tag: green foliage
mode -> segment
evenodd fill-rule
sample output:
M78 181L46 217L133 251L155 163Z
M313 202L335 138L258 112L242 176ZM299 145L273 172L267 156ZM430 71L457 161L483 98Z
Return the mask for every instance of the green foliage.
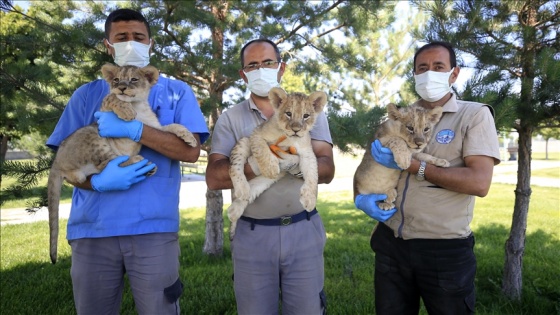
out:
M385 108L377 107L373 107L368 109L360 110L343 115L333 111L328 112L329 127L332 131L334 144L343 152L348 153L354 153L353 148L358 147L364 149L373 138L374 132L382 121L382 118L386 116L386 112Z
M414 52L413 45L416 38L410 36L413 30L419 29L427 18L422 13L402 10L403 6L397 6L398 2L389 1L377 8L378 2L369 2L373 7L353 5L340 10L339 14L349 18L355 27L344 32L345 38L323 37L319 41L322 52L316 59L297 65L305 75L306 85L328 90L330 107L329 114L329 122L335 145L345 152L352 152L352 147L364 147L373 135L373 131L385 114L384 107L391 102L403 102L410 105L417 97L410 92L410 76L411 62ZM398 15L408 23L396 22ZM406 80L401 84L402 77ZM317 71L321 76L316 76ZM394 88L401 85L400 89Z
M26 208L33 210L47 204L47 192L44 186L37 187L38 181L46 175L52 163L53 155L46 157L40 157L36 160L16 161L10 161L8 160L1 162L2 176L10 178L14 178L17 180L12 184L0 191L0 207L7 201L18 199L23 199L30 198ZM40 198L31 198L38 196Z
M76 17L78 8L73 1L59 1L55 2L40 1L31 3L27 12L22 12L19 7L11 7L6 11L0 12L1 18L0 31L4 45L0 57L0 87L2 107L0 118L0 135L16 138L35 131L45 135L51 132L72 92L80 85L94 78L101 64L92 60L92 51L98 52L94 37L90 37L91 27L75 28L66 22Z
M537 134L542 136L544 140L549 141L547 140L554 139L560 139L560 127L544 127L542 128L538 128L536 131Z
M557 276L557 263L559 257L560 236L555 229L558 225L558 204L550 198L537 198L531 207L527 236L526 269L524 275L525 286L523 300L518 303L509 301L501 294L499 286L504 256L503 245L507 236L515 187L511 185L494 184L486 198L477 199L473 227L476 238L475 252L479 264L475 281L477 294L477 314L555 314L560 306L560 280ZM3 290L0 304L3 314L35 314L39 308L42 314L70 314L74 312L70 271L70 248L67 242L61 238L59 242L59 262L53 266L48 259L48 225L45 221L27 224L1 226L1 286L10 290ZM351 191L323 193L318 204L328 237L325 249L325 288L328 298L329 314L374 314L374 289L373 285L374 255L368 244L374 221L355 208L351 200ZM201 250L204 243L205 208L191 208L181 211L180 244L181 248L180 273L185 289L180 301L183 314L236 314L233 289L230 244L226 241L223 257L206 256ZM124 294L121 314L134 314L134 304L128 283ZM533 191L536 196L559 196L559 188L545 188L536 186ZM61 220L60 230L65 231L66 220Z

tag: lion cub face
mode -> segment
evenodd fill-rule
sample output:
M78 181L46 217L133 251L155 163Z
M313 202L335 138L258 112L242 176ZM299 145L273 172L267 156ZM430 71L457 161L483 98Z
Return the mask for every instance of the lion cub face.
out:
M101 68L104 79L110 84L110 93L114 94L121 100L126 102L143 101L148 97L151 87L157 83L159 76L158 70L152 66L148 66L141 68L133 66L125 66L119 67L112 64L106 64Z
M288 95L282 88L273 88L269 93L270 102L275 109L275 114L272 118L277 120L277 125L287 136L294 137L301 137L308 132L310 128L314 125L317 114L322 111L327 101L327 94L321 91L316 91L308 96L302 93L292 93Z
M440 119L442 115L442 107L437 107L431 110L423 108L419 106L411 106L399 109L393 104L389 104L387 107L389 119L398 123L398 132L400 136L406 143L412 152L421 152L428 143L433 132L433 127Z

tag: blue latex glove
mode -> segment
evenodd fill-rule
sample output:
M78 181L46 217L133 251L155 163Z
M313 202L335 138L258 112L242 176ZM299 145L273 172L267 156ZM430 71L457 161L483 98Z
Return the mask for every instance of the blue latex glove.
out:
M94 114L94 116L97 120L99 132L99 135L103 137L119 138L126 137L131 139L137 143L140 139L142 134L143 128L143 123L137 120L126 121L119 118L115 113L111 112L101 112L99 111Z
M355 202L355 206L374 219L380 222L384 222L393 216L397 209L395 208L388 210L383 210L378 207L377 202L385 199L388 197L384 194L373 194L363 195L361 194L356 196Z
M122 167L118 165L128 160L129 156L119 156L109 162L101 173L92 176L90 181L93 189L100 192L120 190L127 190L130 186L143 180L146 178L145 174L157 166L153 163L146 165L149 161L146 159L140 161L133 164Z
M394 155L390 149L382 146L380 141L377 138L371 145L371 153L375 161L384 166L388 168L396 169L398 170L402 170L397 164L394 159Z

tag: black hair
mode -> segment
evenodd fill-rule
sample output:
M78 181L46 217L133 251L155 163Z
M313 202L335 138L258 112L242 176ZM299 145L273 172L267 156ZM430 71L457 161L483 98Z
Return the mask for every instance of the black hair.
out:
M414 56L414 61L413 66L415 71L415 69L417 56L422 52L426 50L438 47L442 47L448 50L450 58L450 62L451 68L453 68L457 66L456 55L454 50L451 44L447 42L439 41L435 41L427 44L423 46L417 50Z
M276 54L277 61L280 62L281 58L279 49L276 44L272 41L268 39L264 38L260 38L260 39L251 40L242 47L240 54L241 66L244 67L244 52L246 48L250 45L254 43L267 43L271 45L274 49Z
M151 38L150 26L148 22L143 15L139 12L134 10L128 9L118 9L109 14L106 20L105 25L105 35L108 40L109 38L111 29L111 25L113 22L126 21L138 21L144 23L147 29L149 38Z

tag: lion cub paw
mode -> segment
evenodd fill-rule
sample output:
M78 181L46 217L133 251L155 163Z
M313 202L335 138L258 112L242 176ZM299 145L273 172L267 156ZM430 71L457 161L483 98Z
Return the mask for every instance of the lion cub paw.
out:
M396 206L392 203L388 202L380 202L378 205L379 208L383 210L390 210L394 208Z
M149 176L147 177L154 175L157 171L157 166L155 167L151 170L146 173L145 172L145 176ZM153 163L151 162L149 162L148 165Z
M273 179L278 177L278 176L280 172L279 163L278 165L277 160L272 159L266 163L258 163L261 174L265 177Z
M191 132L185 129L181 132L176 134L179 138L180 138L190 146L192 147L196 147L197 145L197 141L196 139Z
M232 241L234 237L237 223L237 221L232 221L230 227L229 237L230 241Z
M192 133L186 128L182 125L178 124L171 124L166 126L162 127L162 130L173 133L174 134L188 144L189 146L194 147L198 145L198 143L196 139Z
M392 189L388 190L384 193L388 196L387 197L384 201L379 203L378 206L380 209L385 210L389 210L394 208L395 206L394 202L395 202L397 195L397 190L395 189Z
M136 116L136 111L130 106L126 106L118 105L120 106L116 106L113 108L113 112L121 119L126 121L130 121L133 120Z
M119 166L123 167L129 165L130 165L143 160L145 158L140 155L137 155L130 157L128 160L120 164ZM153 169L149 171L144 174L146 176L150 176L154 175L157 171L157 166ZM152 163L152 162L148 162L147 165L153 164Z
M239 199L245 200L249 200L250 196L250 186L248 182L244 181L239 181L241 182L236 183L234 191L235 197Z
M449 167L450 165L450 164L447 160L443 159L441 159L437 158L437 160L436 158L433 164L440 167Z
M227 210L228 219L232 222L232 223L237 221L242 215L244 211L245 207L245 202L243 202L238 199L236 201L235 199Z
M412 157L411 154L396 154L398 155L394 155L395 162L396 162L398 166L402 169L406 169L410 166Z
M311 188L309 188L304 185L301 189L300 194L300 202L305 210L310 211L314 210L315 209L317 197L317 194L315 190Z

